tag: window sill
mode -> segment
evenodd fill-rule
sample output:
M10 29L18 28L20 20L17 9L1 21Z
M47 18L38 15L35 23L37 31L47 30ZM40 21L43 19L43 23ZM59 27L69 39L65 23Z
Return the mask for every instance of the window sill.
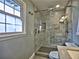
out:
M13 34L10 34L0 35L0 41L9 40L13 39L14 38L20 38L26 36L26 33L17 33Z

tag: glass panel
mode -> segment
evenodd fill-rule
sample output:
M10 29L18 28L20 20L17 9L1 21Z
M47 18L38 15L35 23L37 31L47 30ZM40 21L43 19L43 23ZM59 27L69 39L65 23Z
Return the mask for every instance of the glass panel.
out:
M5 31L5 24L1 24L0 22L0 33L6 32Z
M5 4L13 8L14 8L14 1L12 0L5 0Z
M16 18L16 24L18 25L22 25L22 23L21 19Z
M20 11L15 10L15 15L19 16L20 18Z
M0 10L4 10L4 5L1 1L0 4Z
M15 5L15 10L21 11L20 10L20 5L15 4L17 5Z
M6 23L15 24L15 18L7 15L6 18Z
M3 2L4 4L4 0L0 0L0 2Z
M22 32L22 26L20 26L16 25L16 32Z
M5 23L5 15L1 13L0 14L0 22Z
M15 32L15 25L12 25L6 24L6 32Z
M7 12L11 14L13 14L13 8L9 7L10 6L5 5L5 12Z

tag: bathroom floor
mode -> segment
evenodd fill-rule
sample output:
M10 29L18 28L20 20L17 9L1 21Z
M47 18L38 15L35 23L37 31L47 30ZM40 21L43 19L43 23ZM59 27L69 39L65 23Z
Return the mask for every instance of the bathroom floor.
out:
M37 55L33 58L36 59L48 59L48 58L40 56L37 56Z
M41 47L36 53L34 59L49 59L48 56L51 50L52 51L56 51L57 49L57 48L45 47Z
M52 47L41 47L38 51L46 53L50 53L50 51L57 51L57 48L56 47L50 48Z

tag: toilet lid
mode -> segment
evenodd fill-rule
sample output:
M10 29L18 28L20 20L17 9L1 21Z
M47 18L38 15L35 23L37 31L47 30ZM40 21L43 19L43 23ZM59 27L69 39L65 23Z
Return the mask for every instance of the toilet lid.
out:
M52 58L57 58L58 59L59 58L58 53L57 51L52 51L49 53L49 57Z

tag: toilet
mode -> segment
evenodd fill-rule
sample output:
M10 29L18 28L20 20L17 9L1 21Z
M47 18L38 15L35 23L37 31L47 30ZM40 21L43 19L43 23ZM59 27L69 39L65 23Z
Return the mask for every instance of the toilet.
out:
M49 59L59 59L58 52L59 51L51 51L49 54Z

